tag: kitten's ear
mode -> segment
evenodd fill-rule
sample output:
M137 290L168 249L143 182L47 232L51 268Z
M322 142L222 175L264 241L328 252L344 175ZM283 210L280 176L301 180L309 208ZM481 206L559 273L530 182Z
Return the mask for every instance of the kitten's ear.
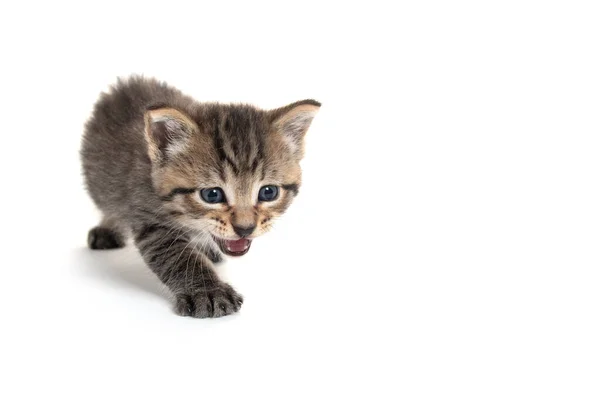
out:
M188 141L198 130L197 124L187 116L178 110L171 108L158 108L154 109L149 109L145 114L145 136L148 146L149 155L152 162L157 162L179 153L184 150Z
M300 160L304 153L304 137L314 117L317 113L321 105L320 103L314 100L303 100L275 110L271 110L271 115L272 125L276 130L284 139L286 144Z

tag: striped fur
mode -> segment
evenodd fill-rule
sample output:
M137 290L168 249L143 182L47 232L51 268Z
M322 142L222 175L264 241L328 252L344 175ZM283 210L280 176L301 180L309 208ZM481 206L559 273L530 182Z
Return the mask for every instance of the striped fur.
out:
M222 254L213 237L224 239L237 239L233 226L242 227L256 226L251 238L258 237L270 228L274 219L283 214L298 192L301 182L300 160L303 156L303 138L320 104L313 100L300 101L279 109L267 111L248 105L201 104L166 84L150 79L134 77L118 82L109 92L101 96L85 129L81 153L85 179L90 195L104 216L101 224L90 231L88 240L90 247L96 249L123 247L125 235L130 234L148 266L176 296L176 310L179 314L200 317L218 317L238 311L243 299L231 286L219 280L213 264L221 260ZM208 204L199 197L199 189L221 187L227 198L227 204ZM279 198L271 202L257 202L258 190L265 185L275 185L280 187Z

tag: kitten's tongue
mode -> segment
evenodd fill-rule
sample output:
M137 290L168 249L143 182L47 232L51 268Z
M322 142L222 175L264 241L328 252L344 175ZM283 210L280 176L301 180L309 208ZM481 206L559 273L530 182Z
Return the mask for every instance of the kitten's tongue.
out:
M225 245L226 249L232 254L240 254L245 253L249 248L251 243L252 242L248 239L243 238L238 240L226 240Z

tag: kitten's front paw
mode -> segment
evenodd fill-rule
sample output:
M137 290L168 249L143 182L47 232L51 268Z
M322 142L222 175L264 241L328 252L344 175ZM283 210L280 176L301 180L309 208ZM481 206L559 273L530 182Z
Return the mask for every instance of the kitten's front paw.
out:
M118 232L106 227L98 226L91 229L88 234L88 245L90 249L97 250L113 249L117 248L121 248L125 246L125 241L122 235Z
M243 302L243 297L236 292L232 287L227 284L223 283L218 286L213 288L199 291L193 294L177 295L175 309L176 313L182 316L192 316L198 318L214 318L229 315L235 313L240 309Z

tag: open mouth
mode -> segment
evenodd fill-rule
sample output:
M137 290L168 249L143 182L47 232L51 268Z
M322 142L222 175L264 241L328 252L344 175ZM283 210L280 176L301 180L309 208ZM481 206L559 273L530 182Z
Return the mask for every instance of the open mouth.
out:
M252 240L244 238L237 240L230 240L218 238L214 236L213 237L218 244L221 250L226 254L232 256L241 256L245 254L249 251L252 241Z

